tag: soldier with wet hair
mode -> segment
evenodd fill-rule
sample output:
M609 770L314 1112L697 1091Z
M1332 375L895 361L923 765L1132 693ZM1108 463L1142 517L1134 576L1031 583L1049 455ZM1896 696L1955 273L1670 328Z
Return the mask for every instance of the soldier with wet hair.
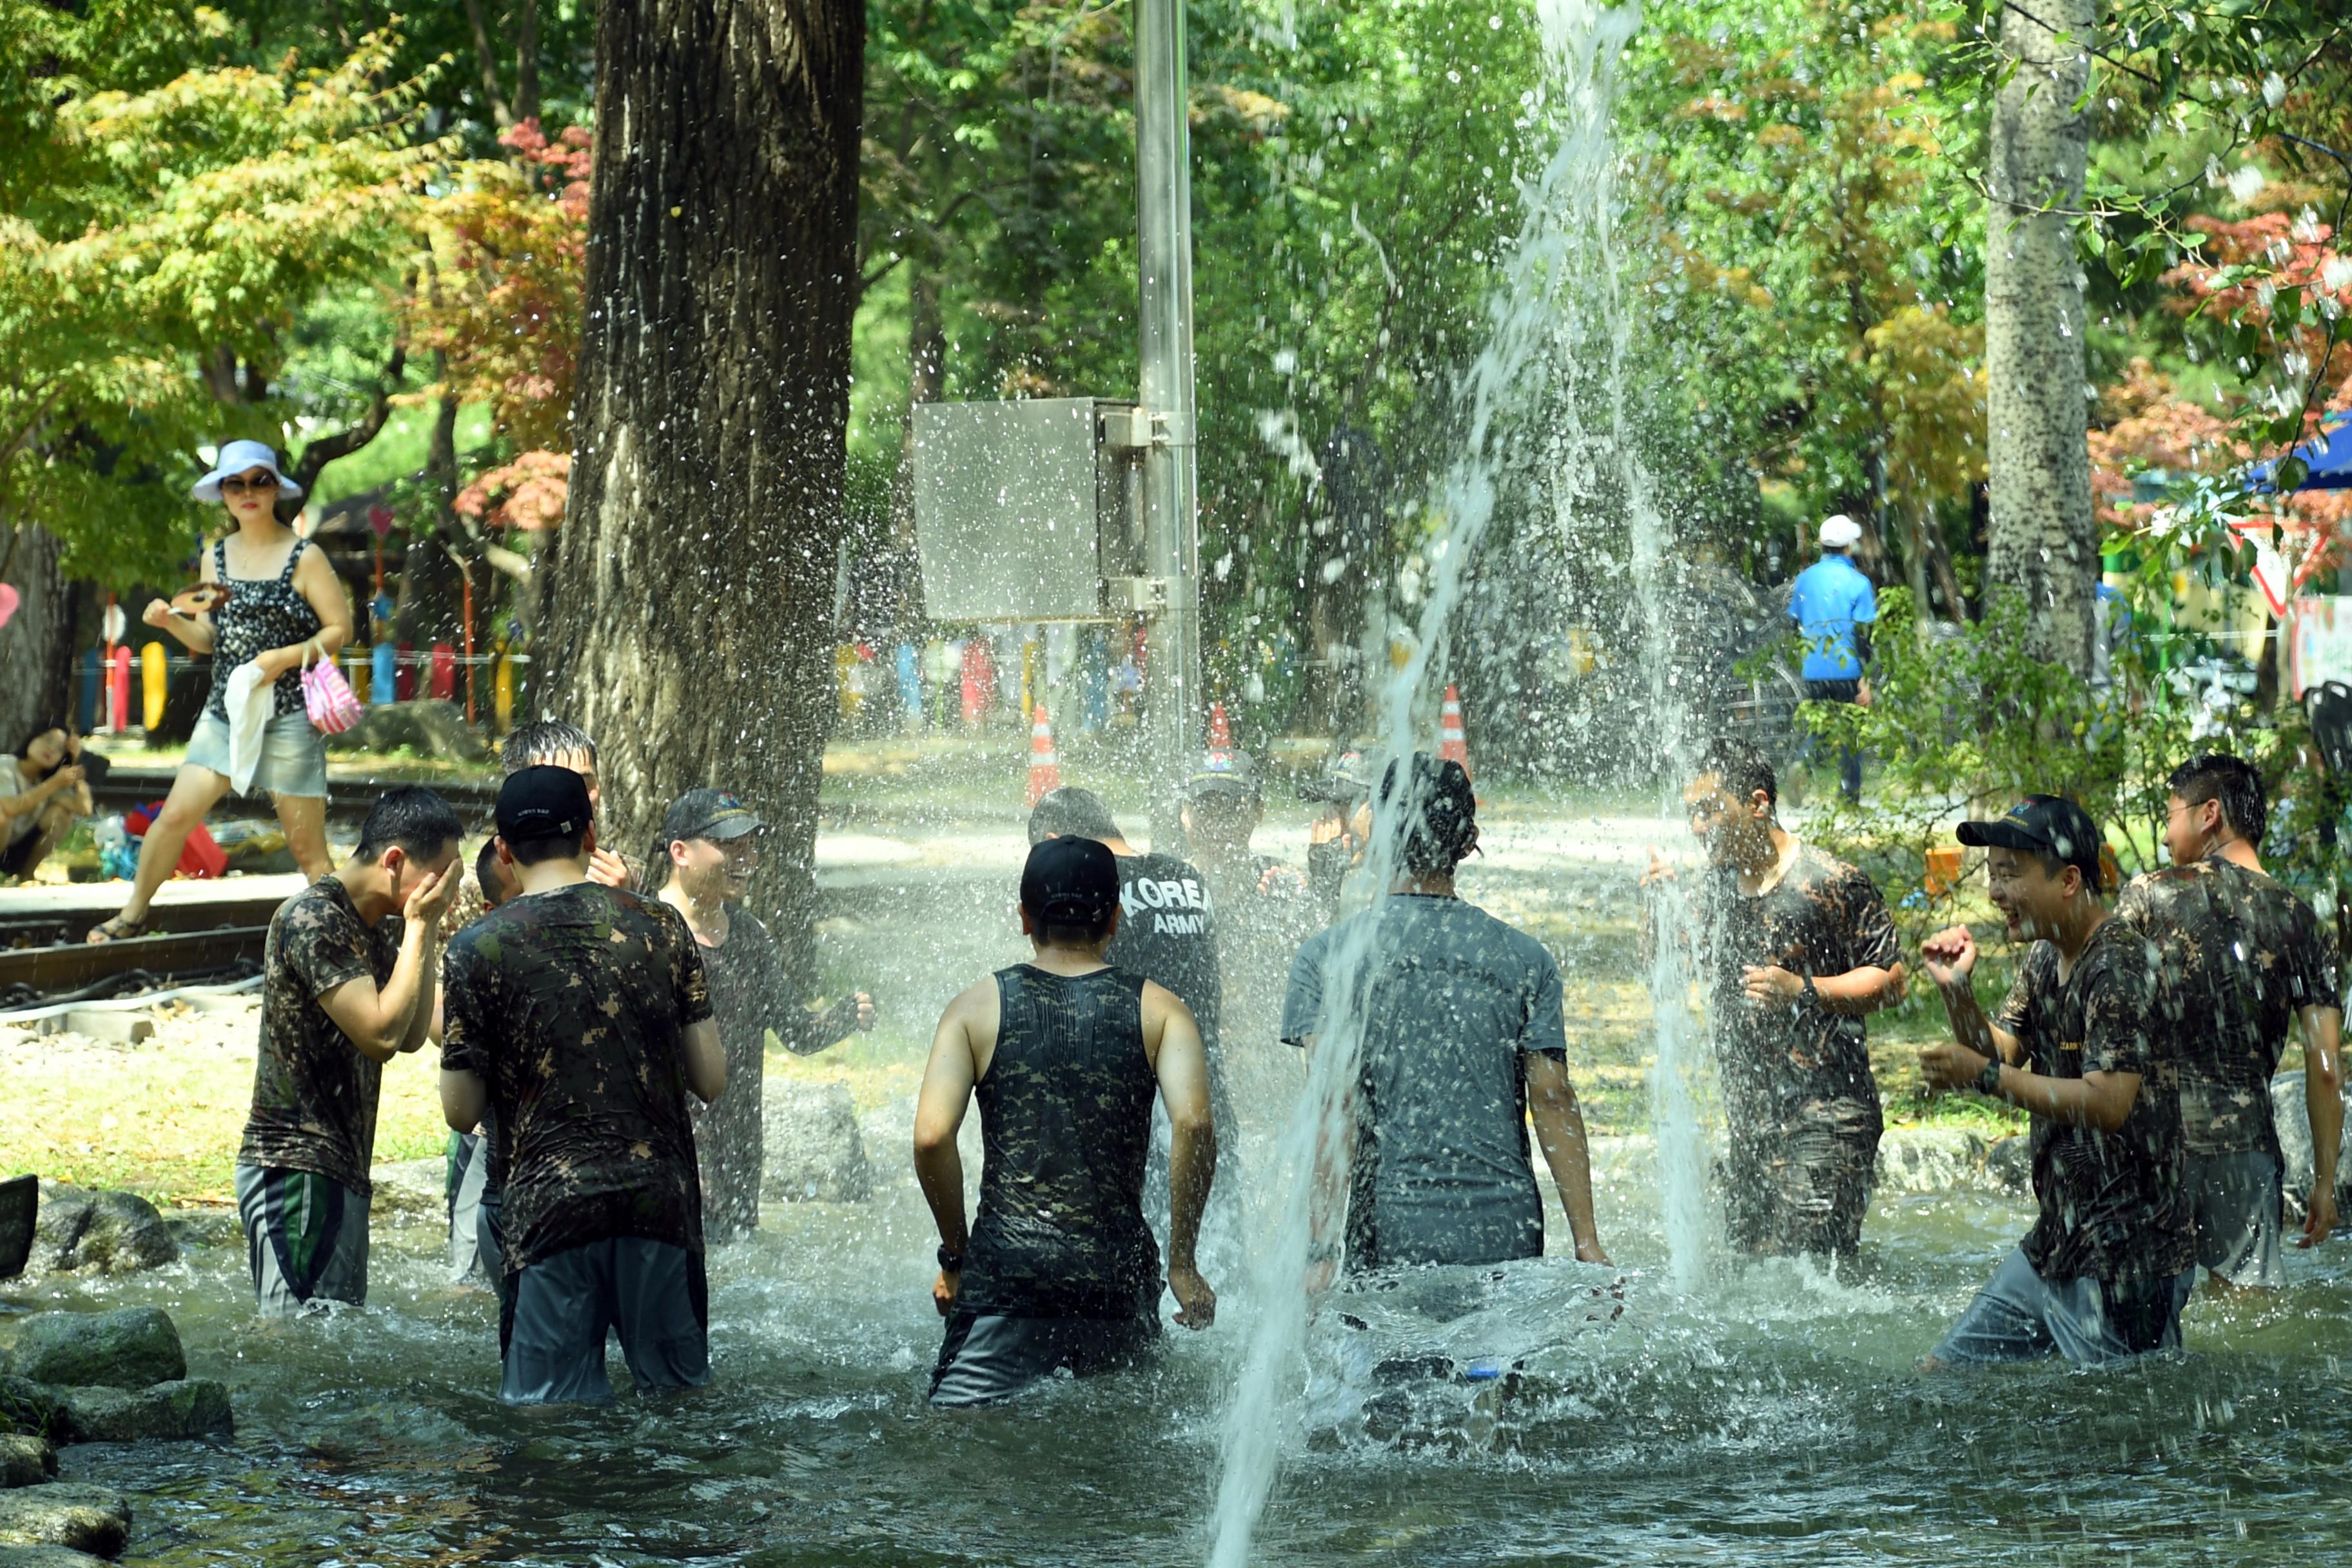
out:
M2263 872L2258 848L2266 822L2266 795L2256 770L2238 756L2206 752L2181 764L2171 775L2165 840L2173 865L2137 879L2118 901L2116 916L2155 943L2158 955L2157 1016L2179 1063L2187 1187L2199 1264L2225 1287L2277 1287L2286 1282L2281 1244L2284 1162L2268 1093L2294 1022L2302 1022L2305 1052L2305 1098L2314 1134L2314 1179L2299 1247L2323 1242L2335 1226L2336 1167L2343 1117L2338 1050L2343 1009L2336 956L2320 921L2303 899Z
M587 786L592 810L602 808L598 750L593 738L581 727L562 720L541 720L516 727L502 742L500 759L503 772L509 776L524 768L539 765L561 766L580 774ZM601 845L593 851L588 879L601 885L635 889L643 888L642 868L632 864L625 855Z
M1775 770L1753 745L1723 737L1704 752L1685 797L1691 831L1704 845L1709 865L1699 904L1699 945L1728 1125L1728 1150L1721 1175L1729 1236L1747 1252L1843 1257L1856 1247L1872 1186L1884 1118L1868 1054L1864 1016L1899 1001L1906 977L1891 917L1874 884L1860 870L1801 840L1778 822ZM1654 860L1645 882L1673 875Z
M1586 1131L1567 1068L1561 976L1543 944L1458 897L1454 870L1479 842L1470 781L1459 763L1418 753L1389 764L1377 791L1376 831L1394 835L1378 857L1394 878L1385 898L1303 943L1292 965L1282 1037L1313 1053L1352 1025L1361 1031L1350 1092L1344 1260L1349 1273L1422 1264L1493 1264L1543 1255L1544 1207L1530 1167L1529 1119L1568 1215L1579 1260L1607 1263L1594 1224ZM1339 1251L1335 1208L1327 1201L1315 1215L1318 1247L1327 1259ZM1318 1196L1338 1197L1337 1180L1317 1183Z
M2014 942L2029 944L2006 998L1988 1018L1972 988L1978 945L1967 925L1954 925L1922 942L1922 963L1941 994L1956 1039L1921 1051L1922 1075L1931 1090L1969 1089L2029 1111L2037 1221L1921 1366L1925 1369L2060 1357L2084 1366L2179 1346L2179 1317L2196 1271L2193 1236L2185 1192L2179 1069L2157 1015L2156 954L2147 939L2103 905L2101 837L2096 825L2076 803L2037 794L1998 819L1961 823L1959 843L1986 848L1990 895Z

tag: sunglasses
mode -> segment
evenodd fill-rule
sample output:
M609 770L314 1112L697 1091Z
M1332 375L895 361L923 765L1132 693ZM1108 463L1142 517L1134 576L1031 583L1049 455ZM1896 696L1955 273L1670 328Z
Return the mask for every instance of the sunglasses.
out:
M276 493L280 487L278 477L266 473L257 478L251 475L224 479L220 483L220 489L225 493L253 492Z

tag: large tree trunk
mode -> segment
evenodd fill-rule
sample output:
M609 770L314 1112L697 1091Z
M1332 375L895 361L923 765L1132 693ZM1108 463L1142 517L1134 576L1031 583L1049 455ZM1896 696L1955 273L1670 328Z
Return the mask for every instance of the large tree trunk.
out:
M0 581L15 586L21 599L17 608L0 634L0 752L13 751L38 725L71 722L72 606L68 587L58 570L59 547L57 540L41 528L27 524L11 533L0 525Z
M813 856L824 745L833 710L831 616L841 518L852 323L865 9L851 0L608 0L598 15L594 165L569 507L553 552L541 711L583 723L601 743L603 840L635 851L647 843L667 801L688 787L720 784L749 798L771 825L765 885L757 892L798 975L809 969L814 898Z
M1988 175L1986 339L1991 521L1988 575L1993 585L2021 591L2032 609L2036 654L2087 676L2090 668L2098 552L2086 447L2085 307L2076 249L2076 215L2082 207L2089 128L2080 103L2087 88L2097 0L2043 0L2030 12L2011 5L2000 13L2000 48L2018 64L1994 105Z

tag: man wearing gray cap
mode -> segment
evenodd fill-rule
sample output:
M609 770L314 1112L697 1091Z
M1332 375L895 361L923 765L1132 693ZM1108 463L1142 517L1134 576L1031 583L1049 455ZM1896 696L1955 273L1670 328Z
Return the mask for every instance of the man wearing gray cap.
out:
M1869 655L1869 634L1876 614L1874 592L1868 577L1854 564L1850 553L1863 535L1858 523L1841 513L1824 520L1819 532L1822 557L1799 574L1793 584L1789 614L1798 626L1804 650L1801 671L1809 700L1870 704L1866 668ZM1841 750L1841 786L1849 800L1860 800L1861 756L1853 750Z
M756 1227L764 1158L763 1084L766 1037L772 1030L794 1055L814 1054L875 1024L872 998L861 990L818 1012L798 1005L777 944L761 921L740 907L759 864L766 825L735 795L713 787L685 793L669 806L651 860L649 877L668 873L656 896L682 915L699 947L727 1064L726 1089L696 1114L695 1130L707 1244L730 1240Z

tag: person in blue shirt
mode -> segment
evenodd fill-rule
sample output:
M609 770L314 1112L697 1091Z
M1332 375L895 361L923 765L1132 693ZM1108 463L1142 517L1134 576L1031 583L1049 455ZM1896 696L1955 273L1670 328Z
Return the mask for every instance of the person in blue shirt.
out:
M1859 524L1843 513L1825 519L1819 532L1822 557L1796 576L1789 613L1798 624L1804 649L1801 673L1809 700L1869 704L1870 697L1866 673L1870 628L1876 616L1874 592L1867 576L1853 562L1850 552L1862 537ZM1861 755L1852 749L1841 749L1841 784L1847 799L1858 802L1861 789Z

